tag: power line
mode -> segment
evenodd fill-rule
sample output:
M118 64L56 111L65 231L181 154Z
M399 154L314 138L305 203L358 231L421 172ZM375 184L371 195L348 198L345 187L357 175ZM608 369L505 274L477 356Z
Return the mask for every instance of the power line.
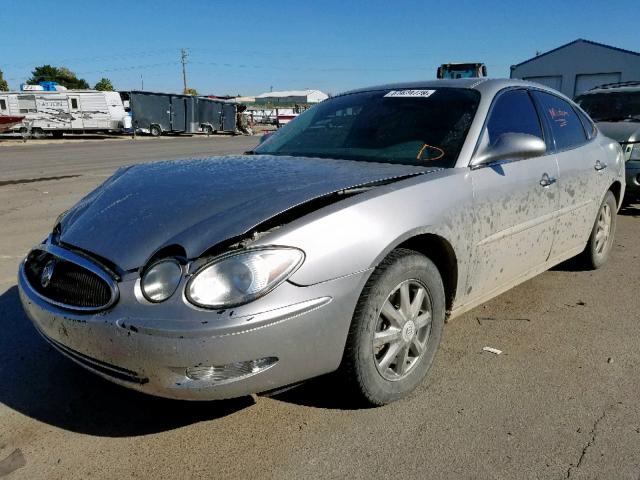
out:
M46 58L42 57L28 61L24 61L9 63L1 63L6 67L29 67L33 65L44 63L53 64L76 64L93 63L98 62L127 60L133 58L140 58L158 56L166 56L176 51L173 49L158 49L152 50L105 55L93 56L60 58L55 56L55 52L50 52Z

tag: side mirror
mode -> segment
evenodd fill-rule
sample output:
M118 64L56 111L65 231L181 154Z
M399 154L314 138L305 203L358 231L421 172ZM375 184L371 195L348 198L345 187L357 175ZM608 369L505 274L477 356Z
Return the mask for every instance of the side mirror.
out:
M540 156L546 154L546 144L542 139L536 136L522 133L503 133L494 144L487 147L478 155L472 160L472 165L482 165L504 160L518 160Z

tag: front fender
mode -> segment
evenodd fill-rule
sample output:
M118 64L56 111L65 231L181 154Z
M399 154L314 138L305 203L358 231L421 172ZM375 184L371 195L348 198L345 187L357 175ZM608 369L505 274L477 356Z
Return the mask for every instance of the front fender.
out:
M459 260L459 278L466 280L466 267L469 261L472 242L472 226L474 222L471 183L468 168L454 168L380 187L342 201L309 214L260 238L255 245L279 244L300 247L306 254L305 264L291 277L291 281L299 285L309 285L372 269L393 249L410 238L427 233L441 236L449 242Z

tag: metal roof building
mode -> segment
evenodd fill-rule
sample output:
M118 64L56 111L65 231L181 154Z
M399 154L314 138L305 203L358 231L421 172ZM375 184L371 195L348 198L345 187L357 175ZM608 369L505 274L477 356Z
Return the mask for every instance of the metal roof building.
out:
M264 93L255 97L256 103L273 104L295 104L318 103L328 98L328 95L318 90L312 90L307 90L277 91Z
M578 39L571 42L527 60L511 67L511 78L515 78L537 82L548 86L560 91L571 98L598 85L617 82L640 80L640 53L619 48L583 39Z

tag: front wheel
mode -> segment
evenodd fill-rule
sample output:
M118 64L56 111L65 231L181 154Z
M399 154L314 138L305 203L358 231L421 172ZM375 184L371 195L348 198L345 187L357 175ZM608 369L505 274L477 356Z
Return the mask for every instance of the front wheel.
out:
M613 244L616 225L616 219L617 205L615 197L611 191L608 191L604 198L599 210L587 245L581 256L581 263L588 269L597 269L601 267L605 264L609 257Z
M149 131L151 136L156 137L160 137L162 134L162 129L157 125L151 125Z
M349 385L358 397L372 405L383 405L402 398L414 389L424 378L431 365L440 342L445 316L445 297L443 283L438 269L428 258L412 250L398 249L390 253L375 270L366 285L357 306L349 333L341 370Z

